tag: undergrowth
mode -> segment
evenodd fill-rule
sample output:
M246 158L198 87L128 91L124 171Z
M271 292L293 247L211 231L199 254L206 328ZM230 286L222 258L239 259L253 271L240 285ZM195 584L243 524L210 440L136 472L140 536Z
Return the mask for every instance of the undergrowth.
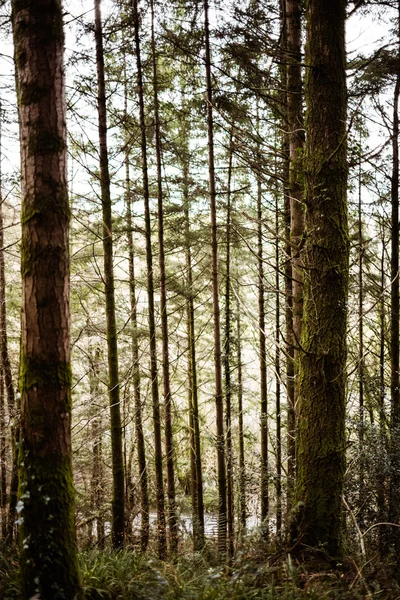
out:
M178 557L173 561L165 563L139 553L132 548L120 552L92 550L80 552L79 559L83 593L81 600L296 600L360 600L364 598L394 600L400 597L400 591L383 587L362 574L359 567L354 564L340 570L328 569L308 572L305 567L295 563L289 555L262 560L259 553L245 551L239 552L229 567L218 565L213 551L207 550L202 553L187 553ZM17 557L8 550L0 550L0 600L21 600Z

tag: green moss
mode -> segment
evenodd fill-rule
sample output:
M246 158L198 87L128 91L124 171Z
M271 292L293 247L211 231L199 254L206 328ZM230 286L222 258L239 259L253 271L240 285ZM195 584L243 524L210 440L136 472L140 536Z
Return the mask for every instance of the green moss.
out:
M28 359L21 355L20 380L20 384L21 392L28 390L35 386L38 388L49 387L65 388L71 385L72 378L71 363L61 363L57 361L51 362Z
M67 188L56 182L48 181L48 186L51 188L49 194L25 196L21 210L21 224L23 225L33 218L38 216L42 213L50 212L68 220L70 219L70 208L68 200Z
M38 594L44 600L74 600L79 589L79 579L76 558L73 500L73 490L72 467L70 457L47 453L45 457L39 456L24 444L21 447L20 457L19 520L21 525L20 540L22 578L24 586L24 598L29 599Z
M30 134L28 142L28 151L29 155L38 154L50 154L60 152L65 149L65 143L62 136L58 136L55 132L42 130ZM37 96L38 98L40 94L39 90ZM21 94L22 96L22 89Z

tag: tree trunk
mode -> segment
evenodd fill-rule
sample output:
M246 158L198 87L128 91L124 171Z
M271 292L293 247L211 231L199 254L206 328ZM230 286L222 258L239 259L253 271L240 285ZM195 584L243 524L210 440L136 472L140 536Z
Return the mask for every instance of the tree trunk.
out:
M214 357L215 379L216 422L217 436L217 461L218 483L218 549L222 555L226 555L227 529L227 488L225 460L224 418L223 401L222 374L220 319L219 292L218 257L217 222L214 152L213 116L212 97L211 66L209 22L208 12L209 8L208 0L204 0L205 24L205 49L206 83L207 124L208 136L209 182L211 233L212 271L212 286L214 333Z
M231 196L231 192L233 161L234 123L231 127L229 145L228 170L227 193L226 237L226 264L225 287L225 324L224 357L225 394L226 410L226 463L227 485L227 500L228 560L232 559L234 555L234 519L233 476L232 432L232 426L231 405L232 401L231 378L232 347L231 304Z
M146 129L144 107L144 95L140 47L138 5L137 0L132 1L135 35L135 43L137 66L137 75L141 140L143 187L145 218L146 256L147 276L148 310L150 345L150 369L153 411L154 439L156 482L156 493L158 528L158 553L161 560L165 559L167 553L166 540L165 503L164 495L162 443L161 436L161 425L158 380L157 355L154 300L153 261L151 239L151 229L147 153Z
M16 516L16 509L18 490L18 448L17 443L19 439L19 422L14 390L11 367L8 350L7 321L6 298L5 260L4 251L4 226L1 163L0 166L0 338L2 385L6 387L7 401L10 425L12 456L12 469L10 487L8 516L7 537L7 544L12 545L13 541ZM2 117L1 102L0 105L0 164L1 162L2 152L1 121Z
M129 280L130 302L132 334L131 340L132 356L132 378L134 398L134 417L140 482L141 504L141 531L140 535L142 552L146 551L149 540L149 505L148 482L147 465L145 443L143 428L142 415L141 383L140 376L138 330L137 315L136 284L134 262L133 230L131 200L131 185L129 163L129 148L127 145L125 160L126 190L126 215L129 270Z
M69 284L69 210L66 171L65 90L64 86L62 8L59 0L39 0L30 3L12 2L12 14L19 112L21 155L22 201L21 221L22 227L21 258L22 286L22 349L20 379L22 399L21 422L19 520L21 524L21 565L23 597L27 600L38 594L45 600L74 599L80 590L76 558L71 450L71 386Z
M102 24L100 6L101 0L95 0L95 31L98 96L97 100L100 158L100 177L103 224L104 279L106 306L109 398L110 406L113 490L112 507L112 544L115 549L123 548L124 539L124 472L119 380L117 334L115 308L115 298L113 256L112 212L107 141L107 122Z
M276 412L276 534L278 539L280 538L282 526L282 451L281 428L281 375L280 344L280 253L279 230L279 197L278 190L276 190L275 199L275 228L276 232L275 247L275 285L276 289L275 308L275 374Z
M347 217L346 104L346 63L344 34L345 12L345 0L333 0L328 4L322 0L309 0L307 7L306 81L307 125L307 139L305 163L306 183L306 239L303 256L304 276L303 280L304 300L299 376L300 404L298 435L296 500L301 517L299 541L313 547L322 544L330 555L337 556L341 551L340 539L342 518L341 511L342 492L345 463L345 429L346 337L349 258L349 243Z
M247 507L246 500L246 471L245 458L244 437L243 414L243 376L242 353L241 325L239 299L237 302L236 310L237 332L237 375L238 397L238 425L239 447L239 510L240 532L240 539L243 540L246 530Z
M291 273L292 281L291 307L292 311L291 321L292 331L289 340L294 346L290 352L293 357L293 373L294 381L290 383L289 390L289 471L289 486L288 495L290 504L293 488L295 459L296 415L299 411L299 343L301 338L303 305L303 274L301 256L301 246L304 232L303 187L303 152L305 136L304 130L302 100L303 93L301 65L302 60L301 49L301 0L285 0L287 72L287 111L289 154L289 186L288 190L290 209L290 250L292 269Z
M90 371L89 375L90 381L90 390L91 410L92 416L91 421L92 429L91 436L93 441L92 452L92 470L91 493L91 501L92 515L96 515L97 545L99 549L104 549L105 536L104 521L102 514L102 508L104 499L103 488L102 448L102 429L101 408L98 404L98 398L100 397L98 381L99 373L100 349L96 348L95 354L90 356Z
M187 122L183 121L183 137L184 149L182 155L183 196L184 206L185 232L187 288L188 288L187 309L188 368L188 376L190 448L191 474L192 480L192 508L193 530L193 543L195 552L204 548L204 517L203 484L200 431L198 399L195 323L195 317L193 293L192 255L191 251L190 230L189 169L189 154Z
M400 489L400 454L399 450L400 430L400 381L399 370L400 366L399 353L399 337L400 333L399 322L400 315L399 304L399 235L400 231L399 222L399 108L400 86L400 70L397 75L394 93L393 110L392 155L391 200L392 213L391 218L391 295L390 328L391 333L390 344L391 390L390 454L391 470L389 497L389 518L390 522L398 523L400 515L399 499ZM395 547L396 555L400 550L400 535L397 527L392 527L389 532L390 540ZM398 59L400 59L400 25L399 23L398 36ZM400 0L398 6L398 19L400 16Z
M261 508L262 535L266 541L269 535L268 515L269 509L269 494L268 485L269 481L268 464L268 407L267 384L266 344L265 321L265 293L264 270L262 229L262 220L263 216L262 207L262 185L260 171L257 174L257 255L258 277L258 302L259 356L260 382L260 403L261 425L261 477L260 486ZM259 115L257 106L257 134L259 135ZM262 159L258 148L258 159Z
M159 266L160 270L160 296L162 343L162 361L164 396L165 424L165 449L167 468L168 517L170 553L175 554L178 549L178 530L176 512L174 463L174 449L172 427L172 416L171 412L172 404L169 365L169 341L166 284L164 238L164 219L162 175L161 138L158 93L158 79L154 24L154 0L150 1L152 18L151 33L153 82L156 150L157 178L158 213Z

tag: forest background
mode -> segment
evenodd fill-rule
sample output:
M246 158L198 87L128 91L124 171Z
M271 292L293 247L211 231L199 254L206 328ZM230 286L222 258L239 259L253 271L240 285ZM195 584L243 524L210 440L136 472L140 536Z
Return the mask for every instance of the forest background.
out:
M296 352L302 351L300 338L293 337L293 272L299 269L288 200L293 198L289 172L296 160L289 148L295 131L288 126L289 71L294 55L287 42L284 3L221 3L210 7L210 31L204 23L204 4L177 2L165 4L103 3L101 16L85 3L65 2L65 8L69 199L71 208L72 430L77 542L86 560L98 566L104 556L123 564L122 554L115 558L110 549L123 546L136 552L124 555L131 573L140 549L163 559L185 554L193 543L198 569L206 572L193 597L222 597L270 593L299 594L307 577L290 557L296 555L296 536L290 530L294 510L296 413ZM399 269L393 271L395 182L400 77L398 7L396 2L348 3L347 39L350 267L347 339L346 445L347 465L344 477L343 515L347 521L340 555L347 557L351 575L346 579L326 560L335 583L323 581L324 588L357 588L354 594L394 593L395 580L387 574L398 542L389 523L398 521L392 505L397 488L395 452L398 445L394 412L393 374L398 353L393 296ZM18 120L11 44L11 6L2 3L2 30L1 143L0 286L2 357L0 388L0 463L2 535L5 549L14 545L25 499L17 494L17 470L21 284ZM110 335L110 288L106 262L107 217L112 221L115 333ZM215 391L215 291L218 287L221 324L220 380ZM158 563L151 575L154 598L165 593L172 580ZM217 220L210 236L210 134L212 139ZM88 594L105 593L93 565L87 566ZM101 52L104 56L106 124L100 118ZM104 215L107 160L111 214ZM303 593L321 595L319 579ZM223 578L220 557L227 557L229 575ZM9 554L4 550L4 571L12 572ZM294 57L304 74L303 54ZM258 561L267 552L275 561ZM246 556L250 576L241 568Z

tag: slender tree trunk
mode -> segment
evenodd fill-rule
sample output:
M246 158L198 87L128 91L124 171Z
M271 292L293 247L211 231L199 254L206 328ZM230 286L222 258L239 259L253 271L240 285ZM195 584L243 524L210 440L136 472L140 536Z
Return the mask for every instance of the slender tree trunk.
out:
M260 396L261 430L261 477L260 486L261 508L262 534L266 541L269 535L268 513L269 511L269 494L268 485L269 481L268 458L268 407L267 384L266 344L265 321L265 293L262 225L263 212L262 209L262 185L260 173L257 173L257 255L258 277L258 318L259 340ZM257 132L259 136L259 123L258 106L257 109ZM258 154L259 160L262 158L258 149Z
M156 482L156 493L158 528L158 553L161 560L166 559L166 538L165 503L163 476L163 465L160 410L158 380L157 353L155 321L153 268L153 260L151 238L151 229L147 153L146 129L144 107L144 95L140 46L138 5L137 0L132 0L135 35L135 45L137 65L137 75L139 107L139 114L141 134L143 189L145 216L146 257L148 302L148 311L150 342L150 369L153 411L154 439Z
M232 122L229 144L227 195L226 238L226 264L225 287L225 324L224 357L225 394L226 410L226 463L227 485L227 501L228 559L232 559L234 555L234 519L233 474L232 433L232 426L231 405L232 401L231 378L232 347L231 304L231 197L231 192L233 161L234 125Z
M175 554L178 549L178 532L176 512L174 463L174 449L172 427L172 403L169 366L169 341L166 284L164 240L164 219L162 175L161 139L158 92L158 79L154 24L154 0L150 0L152 19L151 34L154 105L157 175L158 219L159 262L160 274L160 296L162 343L162 361L164 396L165 424L165 448L167 468L168 523L169 527L169 541L171 553Z
M236 319L237 327L236 331L237 337L237 375L238 397L238 424L239 446L239 511L240 533L240 539L243 539L246 532L247 504L246 503L246 470L245 459L244 436L243 413L243 376L241 328L240 309L239 301L237 298L236 313Z
M0 161L0 337L1 359L1 373L7 396L7 401L10 425L12 456L12 468L9 499L7 544L12 545L14 533L14 525L16 518L16 509L18 490L18 456L17 443L19 440L19 422L14 390L11 367L8 350L7 321L6 298L6 287L4 245L4 228L3 205L2 182L1 159ZM0 104L0 160L2 154L2 138L1 134L2 118L2 109Z
M275 381L276 405L276 533L279 540L282 527L282 450L281 427L281 374L280 343L280 253L279 230L279 201L278 190L276 190L275 199L275 227L276 231L275 248L275 285L276 289L275 308Z
M209 178L212 260L212 288L214 332L214 357L215 379L216 422L217 434L217 461L218 483L218 549L222 555L226 555L227 531L227 487L225 457L224 420L222 376L221 342L220 323L219 289L218 258L217 219L215 177L213 118L211 70L210 38L209 27L209 5L208 0L204 0L205 24L205 47L206 81L207 122L208 136Z
M201 450L197 376L195 321L192 263L190 221L189 174L189 162L188 133L187 121L184 121L182 134L184 146L182 164L183 193L185 228L186 270L188 296L186 305L187 311L188 366L188 376L190 451L192 486L192 504L193 542L195 551L201 550L204 546L204 517L203 484Z
M331 0L328 5L324 0L310 0L307 4L306 85L307 118L306 177L306 239L303 256L304 277L303 282L304 299L299 378L300 404L298 434L296 498L301 518L299 541L313 547L322 544L330 555L337 556L341 553L342 493L345 464L345 426L346 338L349 259L349 243L347 215L346 74L346 64L344 30L346 0Z
M80 585L76 557L71 450L71 392L69 278L69 211L66 170L65 90L64 84L62 9L59 0L38 0L27 5L14 1L12 17L19 111L21 154L22 204L21 218L22 230L21 255L22 289L22 346L20 382L22 396L19 489L20 493L19 516L21 522L21 551L22 597L27 600L37 595L46 600L72 599L78 595Z
M93 442L92 451L92 470L91 493L91 500L92 514L96 514L97 545L99 549L104 549L105 536L104 521L103 517L101 513L104 499L103 488L102 448L102 428L101 409L98 404L98 398L100 397L98 381L99 381L99 373L100 351L97 347L94 355L91 356L90 363L90 396L92 408L92 421L91 419L92 430L91 434Z
M363 310L364 292L363 269L363 254L362 215L362 208L361 155L360 157L358 191L358 241L359 245L358 264L358 295L359 293L358 320L359 348L358 366L359 384L359 450L360 454L359 477L359 515L358 520L362 526L364 519L365 491L364 477L365 473L364 442L364 346Z
M382 218L381 223L381 256L380 267L381 271L379 312L380 328L379 351L379 380L380 384L379 403L379 430L380 438L384 446L382 449L386 460L387 445L387 433L385 407L385 346L386 342L385 329L385 317L386 313L385 298L386 277L385 276L385 249L386 245L384 224ZM388 521L386 501L386 477L384 469L382 469L378 481L377 495L378 517L378 522L384 522ZM379 528L379 548L381 556L386 555L388 538L386 529Z
M98 96L97 100L100 158L100 177L102 208L103 226L104 278L106 306L109 396L110 406L113 488L112 509L112 544L115 549L123 548L124 538L124 472L119 380L117 334L115 307L115 294L113 260L112 205L111 200L107 140L107 122L104 65L103 37L100 4L101 0L95 0L95 32Z
M149 540L149 505L148 482L147 465L144 432L143 431L142 410L141 387L137 314L136 285L134 261L133 229L131 200L131 186L129 162L129 148L127 145L125 158L126 208L127 236L129 269L129 281L130 303L132 334L131 340L132 356L132 378L134 398L134 418L140 483L141 505L141 531L140 535L141 543L141 549L144 553L147 548Z
M293 393L294 406L290 408L290 428L289 435L295 439L296 415L299 411L299 343L301 338L303 305L303 276L301 256L301 246L304 232L303 187L302 180L303 176L302 157L305 137L303 119L302 97L303 95L301 65L301 0L286 0L286 39L287 65L287 108L289 152L289 191L290 213L290 232L292 271L292 325L293 329L290 341L294 346L292 353L294 361L294 389L289 391ZM293 479L292 467L294 462L295 444L289 443L290 471L290 479ZM292 493L292 481L290 481L290 493Z
M400 429L400 381L399 370L400 366L399 353L399 338L400 332L399 321L400 317L399 302L399 236L400 232L399 221L399 108L400 86L400 70L397 75L394 93L393 110L392 155L391 200L392 213L391 218L391 299L390 322L391 333L390 344L391 386L391 414L390 433L391 439L390 444L391 474L389 495L389 518L390 522L398 523L400 515L399 499L400 491L400 455L399 451ZM396 528L392 527L388 533L397 555L400 550L400 535ZM399 23L398 38L398 56L400 59L400 25ZM400 0L398 6L398 18L400 18Z

